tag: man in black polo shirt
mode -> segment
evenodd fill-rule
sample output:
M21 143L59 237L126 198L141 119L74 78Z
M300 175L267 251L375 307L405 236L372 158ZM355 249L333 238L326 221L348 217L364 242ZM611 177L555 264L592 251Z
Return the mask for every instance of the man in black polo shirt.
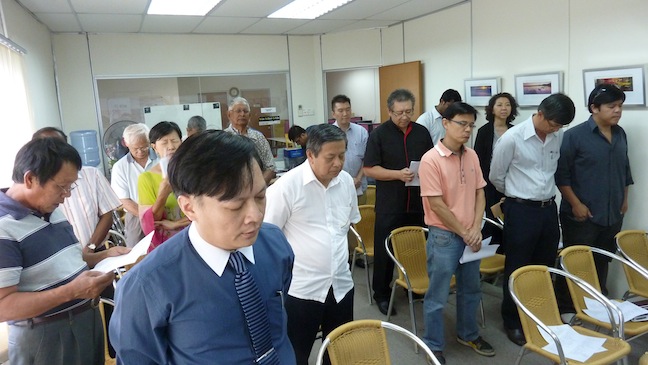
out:
M385 251L384 241L393 229L409 225L424 226L422 203L419 186L406 186L405 183L414 180L415 174L409 169L411 161L419 161L426 152L434 146L427 130L424 126L412 122L415 97L409 90L397 89L390 94L387 101L390 119L379 126L370 134L364 160L364 175L376 179L376 215L374 241L375 250L373 280L374 297L382 314L387 314L390 291L389 286L392 280L394 265ZM396 313L392 308L392 315Z

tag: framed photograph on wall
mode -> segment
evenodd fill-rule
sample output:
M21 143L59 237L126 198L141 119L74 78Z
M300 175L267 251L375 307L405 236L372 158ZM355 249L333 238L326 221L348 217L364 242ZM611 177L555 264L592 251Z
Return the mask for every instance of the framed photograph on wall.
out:
M587 105L589 95L596 86L603 83L611 83L616 85L625 93L626 97L624 105L642 106L646 106L646 94L645 65L638 65L636 66L630 66L614 68L596 69L583 70L585 104Z
M498 77L494 78L472 79L465 80L465 101L474 106L487 106L490 98L494 95L500 92L501 79Z
M515 75L515 93L518 104L522 107L538 106L543 99L554 93L562 92L563 86L563 73L559 71L558 72L554 72L535 74Z

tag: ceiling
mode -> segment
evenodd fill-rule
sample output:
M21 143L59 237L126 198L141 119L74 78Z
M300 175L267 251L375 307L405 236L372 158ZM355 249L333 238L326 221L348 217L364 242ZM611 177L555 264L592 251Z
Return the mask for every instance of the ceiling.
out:
M150 0L16 0L54 33L77 32L100 33L162 33L185 34L228 34L313 35L361 29L382 28L425 15L468 0L354 0L314 20L284 19L268 19L267 16L292 1L290 0L223 0L205 16L179 16L147 15L146 10Z

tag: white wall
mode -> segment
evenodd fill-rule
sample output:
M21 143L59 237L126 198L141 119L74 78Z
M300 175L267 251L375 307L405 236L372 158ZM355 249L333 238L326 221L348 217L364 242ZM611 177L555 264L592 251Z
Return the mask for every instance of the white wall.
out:
M330 102L334 96L341 94L347 95L351 100L353 115L363 117L363 120L369 120L375 123L380 122L379 84L378 68L361 68L352 70L330 71L325 73L327 101L326 106L327 110L327 118L333 118Z

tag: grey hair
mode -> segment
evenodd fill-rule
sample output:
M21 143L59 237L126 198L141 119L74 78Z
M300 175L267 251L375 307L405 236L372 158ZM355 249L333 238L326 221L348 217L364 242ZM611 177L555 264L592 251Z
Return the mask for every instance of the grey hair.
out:
M128 146L132 144L141 139L145 140L148 145L149 141L149 128L145 124L141 123L137 123L128 126L125 128L122 135L126 145Z
M308 139L306 149L312 151L316 158L325 143L340 141L344 141L347 147L347 140L346 133L339 128L330 124L320 124L308 128Z
M244 104L250 111L250 106L248 102L245 98L241 97L236 97L231 100L228 107L228 111L231 111L235 105L240 104Z
M201 116L196 115L196 116L191 117L188 121L187 126L187 128L196 130L199 132L205 131L206 129L206 120Z
M395 101L399 102L410 101L412 102L412 108L415 103L415 98L413 94L410 90L404 89L395 89L389 96L387 100L388 108L391 112Z

